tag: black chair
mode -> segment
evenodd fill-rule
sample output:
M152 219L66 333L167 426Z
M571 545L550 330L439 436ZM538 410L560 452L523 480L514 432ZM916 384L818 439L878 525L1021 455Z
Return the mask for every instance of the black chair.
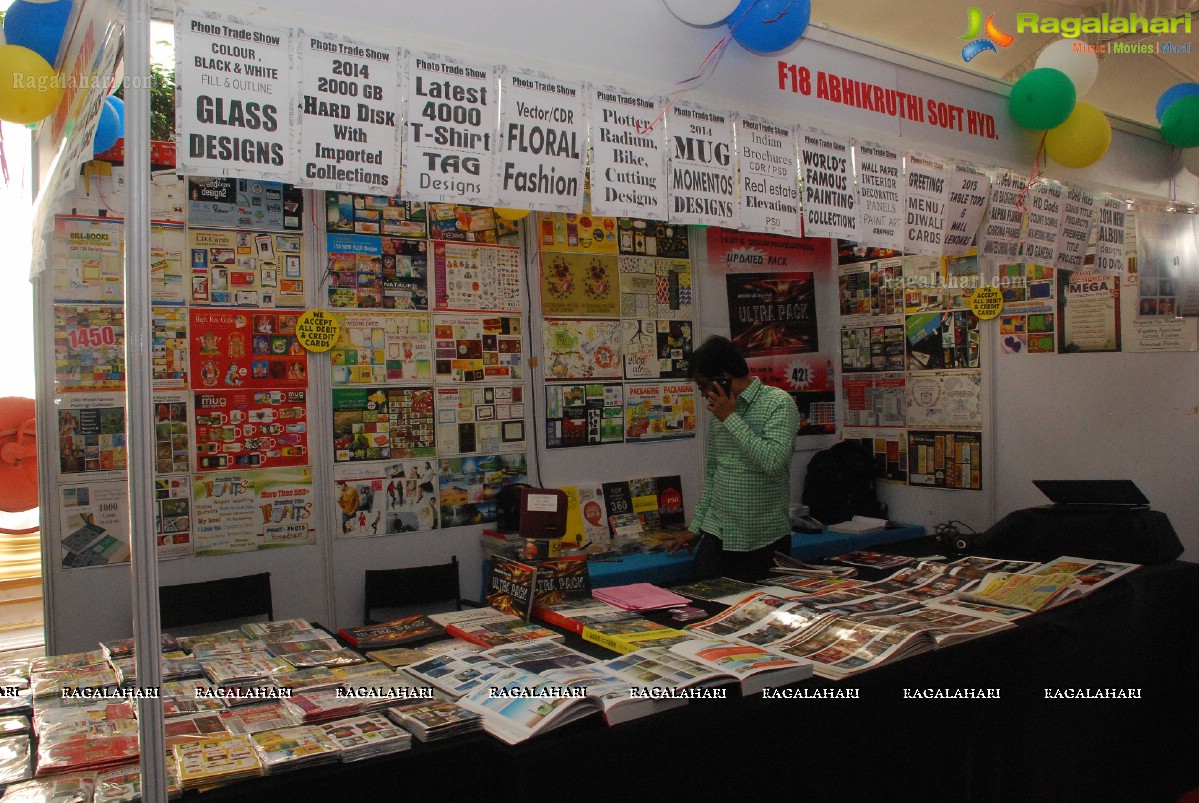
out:
M201 582L159 587L161 628L165 629L185 627L205 623L244 619L265 614L268 620L273 618L270 572Z
M381 608L397 608L416 605L429 606L441 602L443 609L452 604L455 610L461 610L464 604L475 607L479 604L460 598L459 563L456 556L452 556L451 561L443 564L384 570L365 570L364 622L368 625L380 622L372 617L372 611Z

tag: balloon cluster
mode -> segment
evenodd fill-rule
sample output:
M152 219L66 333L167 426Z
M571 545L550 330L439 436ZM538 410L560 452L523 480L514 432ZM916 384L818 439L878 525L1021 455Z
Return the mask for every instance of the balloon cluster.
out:
M61 98L63 89L54 68L72 10L72 0L14 0L4 17L4 37L7 44L0 45L0 120L26 125L38 122L53 112Z
M1199 176L1199 83L1180 83L1169 88L1161 96L1156 105L1156 116L1161 127L1161 138L1182 150L1182 163L1187 170L1194 175Z
M724 23L729 24L731 36L748 50L759 53L771 53L787 48L802 37L810 21L811 5L809 0L664 0L666 7L681 21L697 26L708 26Z
M1061 39L1047 46L1038 57L1034 69L1025 74L1013 85L1009 100L1009 110L1015 121L1024 128L1046 132L1044 146L1049 158L1067 167L1081 168L1096 163L1109 149L1112 135L1110 123L1102 112L1091 104L1080 102L1076 99L1090 89L1098 75L1098 61L1095 54L1075 49L1075 39Z

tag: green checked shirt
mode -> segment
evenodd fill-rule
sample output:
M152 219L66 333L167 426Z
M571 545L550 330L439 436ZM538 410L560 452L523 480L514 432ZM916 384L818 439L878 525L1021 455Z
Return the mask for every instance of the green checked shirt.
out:
M795 439L799 426L798 408L792 398L783 390L762 384L757 377L736 399L736 409L723 423L713 418L708 434L705 477L701 494L690 529L694 533L706 532L721 537L725 550L741 552L761 548L789 533L790 468Z

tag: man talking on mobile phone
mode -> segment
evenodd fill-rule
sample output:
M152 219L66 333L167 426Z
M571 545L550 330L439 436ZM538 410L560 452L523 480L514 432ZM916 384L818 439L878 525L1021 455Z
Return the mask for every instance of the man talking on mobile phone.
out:
M729 339L712 335L691 355L690 372L713 419L707 435L705 474L702 491L689 529L678 537L670 550L695 549L694 577L723 576L748 580L761 579L772 564L775 550L790 554L790 466L799 423L798 406L784 390L762 384L758 377L750 377L745 359Z

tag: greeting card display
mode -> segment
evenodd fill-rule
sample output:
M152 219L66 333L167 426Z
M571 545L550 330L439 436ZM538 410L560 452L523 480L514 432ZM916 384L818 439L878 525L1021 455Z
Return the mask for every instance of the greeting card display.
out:
M334 388L333 393L333 418L334 458L336 462L344 462L432 456L436 454L434 435L435 424L433 392L432 387L394 387L390 388Z
M307 384L307 353L295 336L298 314L267 311L219 311L194 309L190 311L191 367L192 385L197 389L278 388L305 388Z
M338 340L330 352L332 367L332 381L334 385L379 384L396 382L431 381L433 364L429 317L425 315L394 313L335 313L334 317L340 325Z

